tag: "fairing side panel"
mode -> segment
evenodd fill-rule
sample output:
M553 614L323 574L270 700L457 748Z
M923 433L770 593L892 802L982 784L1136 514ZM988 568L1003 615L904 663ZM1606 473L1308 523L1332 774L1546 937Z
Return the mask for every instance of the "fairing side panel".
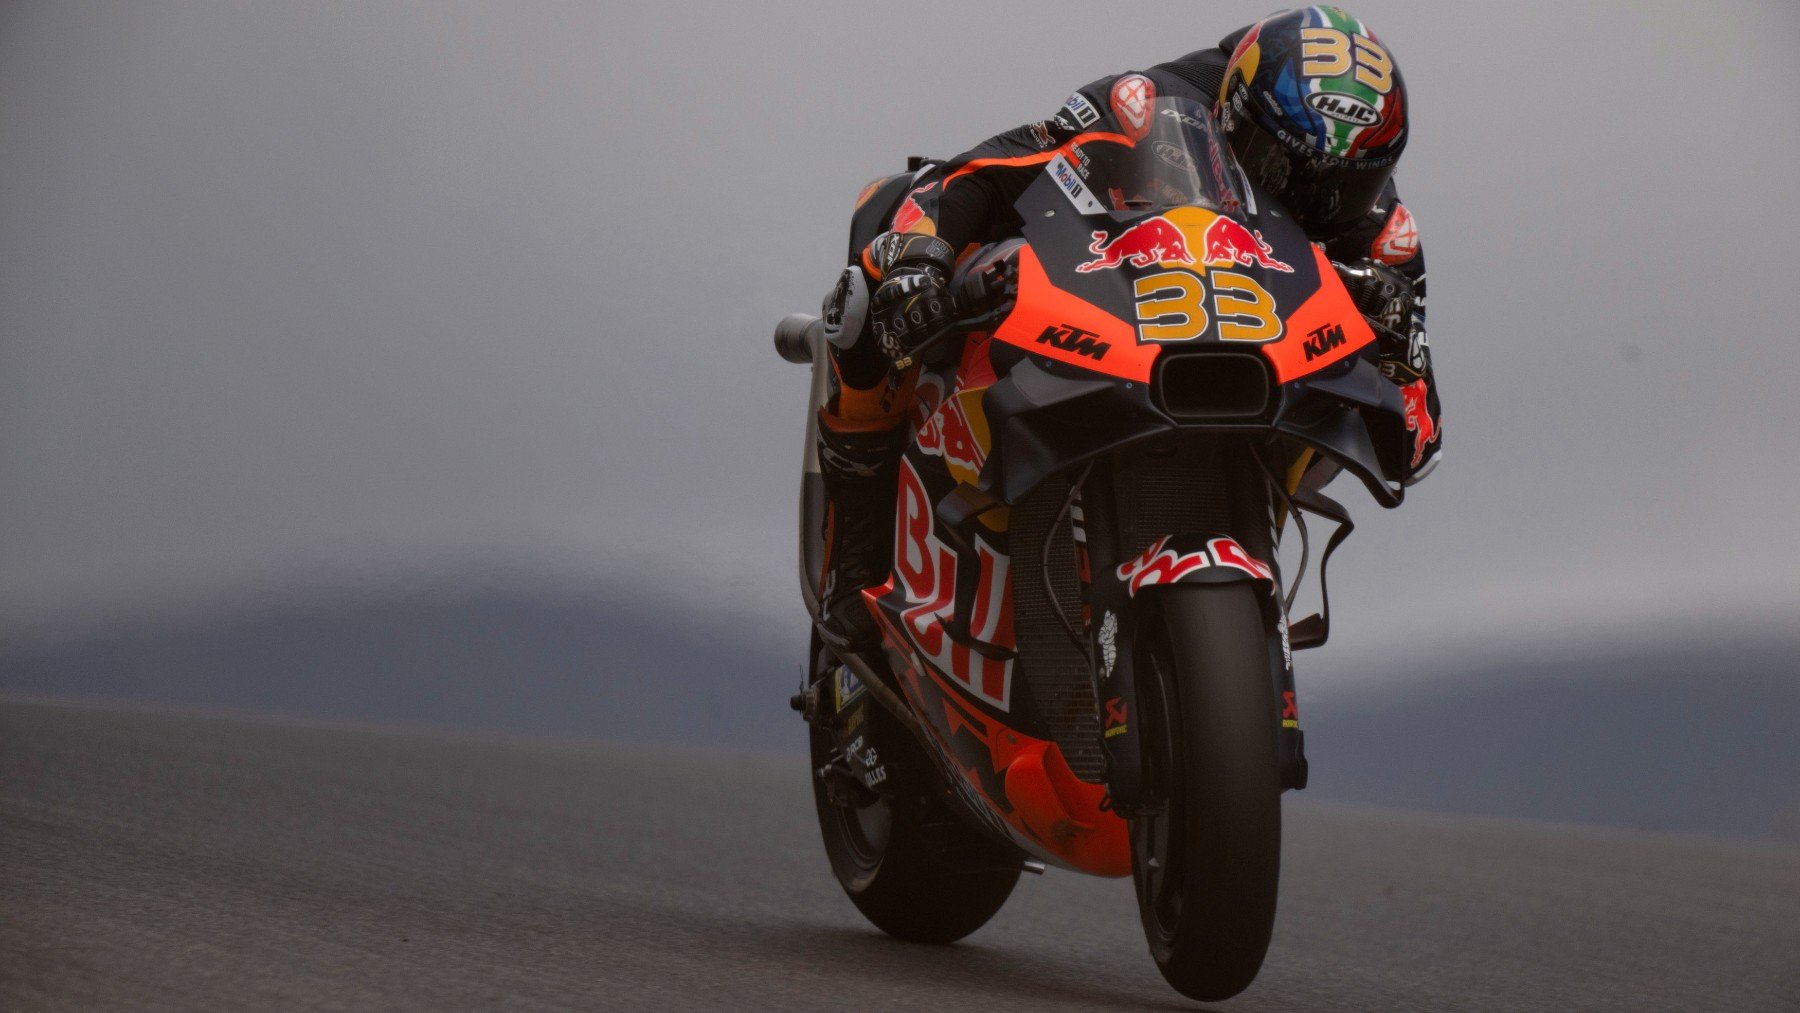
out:
M975 483L995 441L982 408L984 390L995 380L988 357L990 338L968 340L955 372L922 377L915 440L907 449L900 468L894 569L889 584L864 593L884 637L884 651L900 688L949 766L960 773L960 786L972 808L985 814L994 830L1042 860L1100 876L1129 875L1129 851L1124 821L1103 806L1105 785L1078 777L1052 734L1045 708L1053 705L1020 665L1015 628L1015 585L1036 567L1035 559L1016 558L1008 509L997 504L970 516L947 520L943 508L956 490Z

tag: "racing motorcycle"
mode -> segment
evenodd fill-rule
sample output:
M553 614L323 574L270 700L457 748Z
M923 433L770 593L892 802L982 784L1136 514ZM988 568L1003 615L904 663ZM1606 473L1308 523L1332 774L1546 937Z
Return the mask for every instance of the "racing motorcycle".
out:
M1328 637L1324 564L1352 527L1344 508L1318 491L1325 478L1348 471L1385 507L1401 502L1398 453L1429 419L1376 366L1376 338L1330 262L1276 202L1245 179L1202 105L1159 96L1151 128L1133 144L1059 148L1015 205L1023 234L964 257L953 280L958 319L918 351L917 403L897 482L892 574L863 597L884 638L879 652L836 654L815 631L803 686L791 703L808 721L817 813L832 870L852 901L875 926L909 941L951 942L981 927L1004 903L1021 873L1052 865L1099 876L1132 878L1149 949L1165 979L1186 996L1213 1001L1239 993L1261 969L1274 921L1280 860L1281 794L1308 781L1291 657ZM825 317L789 316L775 331L781 356L814 368L801 499L800 576L805 605L818 616L825 496L811 430L827 388L827 343L852 339L866 318L867 281L853 265L827 300ZM1276 555L1283 532L1298 532L1300 574L1307 572L1307 514L1335 525L1318 562L1318 613L1289 623L1299 581L1285 582ZM852 226L852 257L885 222L917 176L904 173L871 184Z

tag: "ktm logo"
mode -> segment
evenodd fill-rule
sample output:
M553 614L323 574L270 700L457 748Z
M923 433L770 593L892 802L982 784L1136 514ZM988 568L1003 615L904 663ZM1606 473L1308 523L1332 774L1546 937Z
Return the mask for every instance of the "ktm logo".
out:
M1098 334L1067 324L1059 326L1051 326L1046 328L1037 340L1038 344L1048 344L1055 348L1098 360L1102 359L1110 347L1109 343L1096 340Z
M1309 362L1344 344L1346 340L1342 324L1331 324L1322 326L1309 332L1307 338L1303 343L1305 358Z

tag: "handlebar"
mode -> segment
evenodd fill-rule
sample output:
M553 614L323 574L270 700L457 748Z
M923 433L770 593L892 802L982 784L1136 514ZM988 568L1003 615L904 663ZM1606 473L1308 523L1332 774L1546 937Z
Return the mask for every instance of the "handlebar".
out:
M964 311L917 345L907 357L894 361L894 368L900 371L909 367L923 354L951 335L995 322L1005 315L1002 310L1006 300L996 298L1006 292L1017 268L1004 262L964 278L953 295L953 308ZM773 338L777 353L786 361L798 364L813 363L825 344L823 319L810 314L796 313L783 318L776 326Z
M783 318L777 325L774 332L774 342L777 353L786 361L798 364L806 364L814 361L816 350L822 346L824 339L824 323L821 318L809 314L797 313Z

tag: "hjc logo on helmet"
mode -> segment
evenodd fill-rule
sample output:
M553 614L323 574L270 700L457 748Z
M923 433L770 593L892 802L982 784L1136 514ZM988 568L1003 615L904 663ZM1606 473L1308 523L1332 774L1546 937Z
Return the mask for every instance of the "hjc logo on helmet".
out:
M1374 106L1355 96L1330 92L1320 92L1308 96L1307 103L1310 107L1328 117L1359 126L1365 126L1377 122L1380 116Z

